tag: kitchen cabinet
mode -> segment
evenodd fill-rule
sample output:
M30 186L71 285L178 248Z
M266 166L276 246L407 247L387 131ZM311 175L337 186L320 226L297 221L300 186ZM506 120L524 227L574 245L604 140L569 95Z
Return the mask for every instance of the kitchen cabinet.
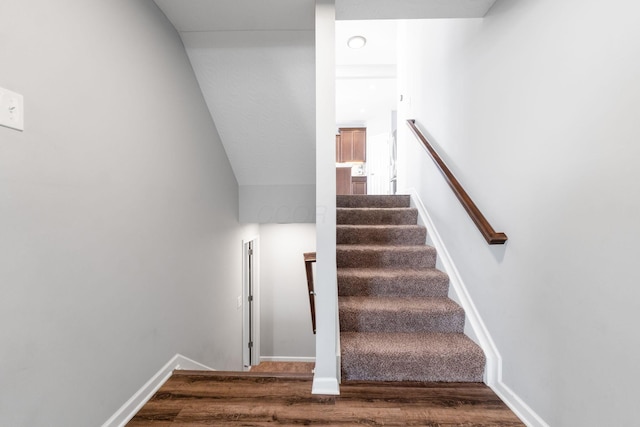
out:
M352 188L351 167L336 167L336 195L347 195L352 194Z
M351 178L351 194L358 195L367 195L367 176L355 176Z
M340 128L340 132L338 136L336 136L336 158L338 163L353 162L366 162L366 128Z

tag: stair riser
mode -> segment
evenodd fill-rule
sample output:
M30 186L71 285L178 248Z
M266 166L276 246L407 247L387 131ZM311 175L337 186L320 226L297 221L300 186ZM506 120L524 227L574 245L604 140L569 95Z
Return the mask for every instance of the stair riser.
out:
M337 208L337 224L366 225L417 225L417 210L413 209L359 209Z
M463 334L435 333L411 333L407 334L387 333L363 333L343 332L341 338L342 379L351 380L398 381L438 381L461 382L481 382L486 360L481 348Z
M338 269L337 278L339 296L369 296L426 297L447 296L449 288L449 278L447 274L436 269L414 270L401 270L395 271L387 269Z
M452 313L438 313L428 314L410 311L406 312L364 311L359 311L345 310L340 307L340 328L341 332L431 332L454 333L462 333L464 329L465 316L463 311Z
M448 382L482 382L485 362L484 358L478 357L470 360L469 356L465 354L434 358L421 357L420 355L408 355L402 358L391 358L375 354L367 354L367 364L362 363L357 359L352 358L347 355L342 355L342 380L390 381Z
M410 207L410 196L406 195L380 196L382 195L358 195L346 196L338 195L336 199L337 207L364 208L374 207L383 208L406 207Z
M425 246L421 248L413 248L405 250L387 250L383 249L377 250L372 249L342 248L337 248L337 267L342 268L435 268L436 256L435 250L431 247Z
M444 297L448 295L448 281L427 282L418 279L414 280L406 280L401 282L376 278L366 279L368 278L352 277L342 278L338 274L338 296L369 296L392 297Z
M373 227L360 227L340 226L337 227L337 244L368 244L391 245L417 245L424 244L426 240L426 229L422 227L387 227L383 228Z

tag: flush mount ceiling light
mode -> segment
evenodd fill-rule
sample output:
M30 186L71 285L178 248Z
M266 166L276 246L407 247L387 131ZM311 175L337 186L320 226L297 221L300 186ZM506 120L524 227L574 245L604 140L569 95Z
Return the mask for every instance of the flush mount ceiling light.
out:
M354 36L348 39L347 43L348 47L352 48L353 49L359 49L365 46L367 42L366 38L358 35L359 36Z

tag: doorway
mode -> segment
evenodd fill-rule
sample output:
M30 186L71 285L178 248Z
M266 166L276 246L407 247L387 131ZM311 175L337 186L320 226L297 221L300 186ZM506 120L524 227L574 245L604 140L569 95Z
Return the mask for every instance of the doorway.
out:
M357 179L364 181L367 189L366 194L394 194L395 179L392 155L393 151L395 124L398 105L398 51L397 47L398 25L397 20L345 20L336 22L336 48L335 52L336 68L336 128L366 128L366 160L359 164L357 171L352 170L352 175L357 175ZM360 44L354 46L351 41L355 39L360 40ZM336 166L354 166L351 164L340 164Z
M260 363L260 311L259 288L259 238L255 237L251 239L243 241L243 293L242 297L243 317L243 369L247 370Z

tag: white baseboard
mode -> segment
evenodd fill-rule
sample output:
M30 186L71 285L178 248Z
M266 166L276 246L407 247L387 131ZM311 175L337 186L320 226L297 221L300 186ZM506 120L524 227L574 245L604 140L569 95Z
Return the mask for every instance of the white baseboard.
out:
M418 210L419 221L427 228L429 238L436 249L439 260L442 264L444 270L449 276L451 286L460 304L465 311L467 319L480 346L484 352L487 360L484 381L495 392L524 423L531 427L549 427L536 413L502 381L502 358L469 294L453 260L450 255L418 193L414 188L405 193L411 195L411 205Z
M177 354L166 364L146 383L121 407L101 426L104 427L121 427L125 426L154 394L169 378L174 370L215 370L179 354Z
M299 362L314 363L316 359L315 357L299 357L277 356L261 356L260 359L261 362Z
M503 382L501 377L498 382L490 387L528 427L549 427L549 425L512 390Z
M338 383L337 378L329 377L319 378L314 376L312 387L312 394L323 395L339 395L340 393L339 387Z

